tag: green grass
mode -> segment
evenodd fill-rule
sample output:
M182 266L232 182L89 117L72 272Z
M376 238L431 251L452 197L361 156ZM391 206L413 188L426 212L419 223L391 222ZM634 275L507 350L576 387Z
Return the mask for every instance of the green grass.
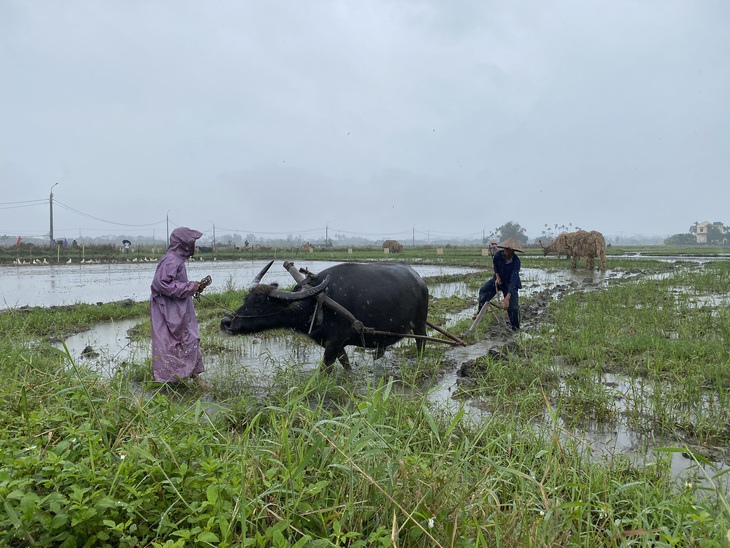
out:
M391 546L391 539L404 546L522 546L531 542L541 545L620 545L629 531L656 530L656 534L632 533L635 537L691 545L693 539L721 539L729 520L693 487L666 499L671 490L666 461L639 468L619 456L604 466L588 463L579 444L566 444L506 418L495 418L477 427L428 406L422 398L403 399L390 383L382 383L361 394L349 393L325 378L314 377L262 403L250 401L212 411L191 393L152 392L134 397L125 385L105 386L79 371L61 383L31 390L27 401L13 400L14 420L8 417L3 438L0 489L5 510L0 539L9 544L24 542L43 545L185 546L189 544L227 546L309 545L316 541L323 546Z

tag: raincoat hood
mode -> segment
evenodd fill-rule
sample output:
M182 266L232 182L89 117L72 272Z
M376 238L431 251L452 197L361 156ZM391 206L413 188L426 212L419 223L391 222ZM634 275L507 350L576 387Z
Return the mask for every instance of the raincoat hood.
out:
M168 250L187 258L193 256L195 249L195 241L201 237L202 233L196 230L185 227L178 227L171 232L170 239L170 244Z

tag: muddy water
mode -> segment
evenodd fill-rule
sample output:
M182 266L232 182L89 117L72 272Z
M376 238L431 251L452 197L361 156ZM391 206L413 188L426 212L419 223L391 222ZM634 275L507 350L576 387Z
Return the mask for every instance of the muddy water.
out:
M63 275L46 272L46 277L63 286L63 290L47 293L37 292L33 295L26 281L34 277L21 270L15 278L7 276L25 289L16 301L29 303L42 301L50 296L55 297L59 305L81 302L109 302L128 298L136 300L148 298L150 277L154 272L154 265L120 265L111 265L89 265L89 269L83 271L83 276L76 277L77 268L63 271ZM323 350L306 339L288 335L279 337L266 334L236 337L219 336L214 343L223 345L235 356L239 367L257 375L265 376L268 368L262 362L294 358L298 362L314 367L322 358ZM149 359L149 344L131 344L127 336L127 331L142 320L129 320L99 325L89 331L75 335L65 341L72 357L99 364L100 373L110 374L125 361ZM615 276L610 271L606 274L568 271L547 272L539 269L522 269L523 288L521 294L525 296L547 289L572 283L599 284ZM189 276L194 279L204 272L213 272L212 276L229 277L248 283L266 263L262 261L254 264L223 263L189 266ZM452 296L476 299L476 295L462 282L430 285L429 292L433 298L446 298ZM415 269L424 277L473 272L477 269L431 265L415 265ZM272 266L264 281L292 285L292 278L288 271L276 272ZM458 321L471 316L474 310L468 309L447 316L446 329ZM213 374L220 359L215 354L206 359L208 372ZM313 271L318 271L337 263L317 262L306 265ZM88 345L100 353L99 357L81 355ZM227 282L214 282L210 289L222 291ZM368 355L370 351L348 348L348 352ZM355 364L362 360L363 356L354 356ZM475 345L474 351L478 352L481 345Z
M554 423L547 412L533 423L536 432L552 431L563 441L579 439L592 459L601 460L617 455L625 455L637 466L651 466L660 458L669 458L673 478L683 477L689 469L694 469L696 463L684 452L658 452L655 448L667 445L674 447L676 443L666 443L649 435L637 432L628 425L624 417L626 399L632 397L637 389L635 379L604 372L597 381L608 388L616 403L616 413L620 418L616 424L608 425L594 421L580 429L572 428L561 419ZM429 401L454 413L463 409L468 420L477 424L489 418L489 412L467 400L453 398L458 391L457 368L447 372L439 384L432 388L428 395ZM493 339L484 339L468 347L456 347L446 351L446 357L458 363L463 363L483 356L500 341ZM730 470L729 466L719 461L715 461L710 465L702 463L701 468L710 477ZM718 480L719 490L730 494L730 474ZM695 479L702 484L706 484L705 477ZM561 377L567 377L567 370L562 370Z
M131 319L100 324L91 330L68 337L64 342L71 357L79 363L90 366L106 377L111 377L126 362L144 362L150 358L150 341L133 341L128 334L131 329L140 323L139 319Z
M247 384L262 392L276 373L276 364L293 363L305 370L317 368L323 356L323 349L304 337L293 333L277 334L271 333L234 337L218 334L216 324L206 331L206 325L200 325L204 333L216 333L203 339L203 343L222 352L207 351L205 358L208 379L219 375L229 385L235 377L245 376ZM150 341L132 342L126 333L142 319L100 324L91 330L71 336L65 342L72 358L80 363L93 367L106 376L111 376L127 362L144 363L150 359ZM78 280L74 279L76 268L64 271L65 290L56 294L73 303L78 302L114 301L124 298L135 298L143 291L146 300L152 265L136 265L132 268L110 268L106 265L87 265L92 267ZM574 273L570 271L547 272L537 269L523 269L523 295L571 283L601 283L614 274ZM249 281L260 271L265 262L254 264L222 263L207 265L190 265L189 272L191 279L204 272L213 272L214 279L228 276ZM446 298L452 296L476 299L476 295L462 282L432 284L428 289L434 298ZM366 370L380 363L397 371L397 364L388 364L387 355L377 363L373 362L372 351L348 347L348 355L356 367ZM469 268L417 265L415 268L423 277L475 272ZM273 267L264 279L290 285L292 281L290 274L282 268L278 273ZM471 316L474 309L470 308L447 316L444 328L448 329L457 322ZM313 263L306 266L314 271L319 271L335 263ZM483 356L482 343L469 347L470 351ZM90 347L97 355L83 354L86 347ZM45 273L60 282L59 274ZM126 291L130 287L138 286L137 293ZM107 283L104 294L100 291L102 282ZM410 344L410 339L399 344ZM214 283L213 289L222 289Z
M4 282L2 307L8 307L11 298L14 307L22 302L27 305L46 306L78 303L109 302L125 299L146 300L149 295L149 284L155 268L155 264L125 264L121 265L72 265L68 268L27 266L0 269L0 282ZM212 336L211 346L226 349L221 352L207 352L205 359L208 378L218 375L227 379L236 376L246 376L248 385L263 389L276 372L276 363L295 363L306 370L318 367L323 355L323 349L302 336L291 334L275 335L268 334L234 337L217 334ZM96 369L105 376L111 376L128 361L143 363L150 359L150 342L132 342L126 333L142 319L101 324L90 330L70 337L65 342L72 359ZM265 261L188 263L188 275L193 280L210 273L215 282L208 290L223 291L230 286L243 287L264 267ZM478 269L433 265L415 265L414 269L423 277L470 273ZM294 284L290 273L275 263L266 275L265 281L285 286ZM456 294L464 296L470 292L464 283L435 285L433 289L441 298ZM373 364L371 352L360 349L347 348L351 358L360 368ZM305 267L316 272L338 263L322 261L296 263L297 267ZM37 286L42 283L51 285L48 291L38 291ZM525 275L534 279L540 278L539 270ZM90 346L96 355L83 353Z

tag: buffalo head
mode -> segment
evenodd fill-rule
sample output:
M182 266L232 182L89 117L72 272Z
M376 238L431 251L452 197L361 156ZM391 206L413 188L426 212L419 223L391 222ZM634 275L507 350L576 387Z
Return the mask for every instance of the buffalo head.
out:
M240 334L253 333L278 327L291 326L292 322L299 322L302 310L307 308L302 302L324 291L329 283L329 276L316 286L293 291L280 290L277 285L262 284L260 281L273 262L273 260L265 266L248 287L249 291L245 298L242 306L231 315L227 315L221 320L220 327L222 331L232 334ZM315 307L313 301L308 307Z

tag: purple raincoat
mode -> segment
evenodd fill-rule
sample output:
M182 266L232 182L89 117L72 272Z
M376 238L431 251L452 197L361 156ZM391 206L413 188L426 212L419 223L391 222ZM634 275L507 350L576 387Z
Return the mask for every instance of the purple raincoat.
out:
M150 306L152 341L152 368L154 380L160 382L175 382L204 371L200 345L199 327L193 304L194 282L188 280L185 261L194 254L196 240L202 236L201 232L185 227L178 227L170 234L170 244L167 252L159 261L151 286L151 297Z

